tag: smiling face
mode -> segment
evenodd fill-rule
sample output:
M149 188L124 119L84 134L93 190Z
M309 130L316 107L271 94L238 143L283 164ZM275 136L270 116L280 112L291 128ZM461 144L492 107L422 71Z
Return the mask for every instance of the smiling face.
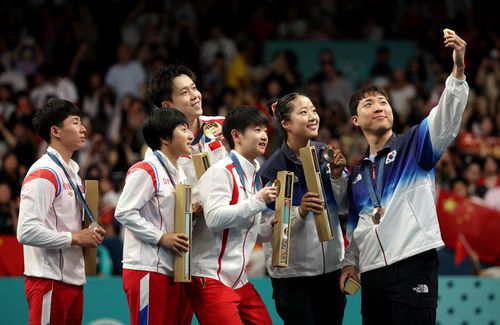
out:
M64 148L70 152L76 151L82 147L85 141L85 135L86 129L83 125L81 121L79 116L73 115L69 115L63 122L61 127L53 126L52 129L53 134L59 141Z
M166 108L171 107L175 108L185 114L189 121L195 120L197 118L203 113L202 106L202 95L196 87L195 83L188 75L183 74L173 79L171 100L163 101L162 106Z
M388 100L383 94L375 92L370 93L366 93L363 99L360 100L357 106L357 115L352 116L352 120L353 124L359 127L366 134L382 135L393 128L393 112Z
M309 98L304 96L299 95L293 102L293 108L290 114L290 117L288 121L283 120L281 123L287 134L287 138L296 137L306 139L310 139L315 138L318 134L320 119L314 106Z
M234 140L235 146L235 150L241 154L250 161L252 161L259 156L264 154L268 143L267 128L265 125L249 125L243 133L240 132L235 129L232 130L232 135Z
M189 155L191 154L191 144L193 140L193 135L186 124L178 125L173 131L171 140L167 140L168 145L168 149L172 154L176 156Z

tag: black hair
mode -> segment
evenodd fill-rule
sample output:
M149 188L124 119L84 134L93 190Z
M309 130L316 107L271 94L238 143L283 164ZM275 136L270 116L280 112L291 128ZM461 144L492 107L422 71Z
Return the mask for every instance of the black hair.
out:
M32 124L36 132L49 144L51 143L51 127L53 126L62 127L65 119L69 116L81 116L81 111L72 103L66 100L60 99L52 99L41 108L35 111L35 115L32 121Z
M143 134L146 144L153 150L159 150L161 146L161 139L171 140L173 136L173 132L178 125L188 125L186 116L181 112L176 109L170 108L168 109L154 109L150 116L143 126Z
M270 100L267 104L268 109L270 114L274 116L278 122L278 128L281 135L283 139L287 139L287 133L281 124L282 121L290 121L290 117L293 109L293 103L298 96L308 97L300 93L295 92L287 94L280 98L274 98Z
M244 133L246 129L250 126L266 126L269 121L265 114L264 114L255 107L243 106L239 106L241 107L236 107L232 110L226 115L222 129L223 135L232 150L235 145L231 133L234 129L241 133Z
M350 98L349 103L349 108L352 116L356 116L357 114L357 107L360 101L368 95L371 94L380 94L386 98L389 104L390 104L390 100L389 96L386 91L382 88L378 86L374 85L366 85L368 86L364 86L356 91Z
M173 80L177 77L181 75L186 75L194 81L196 81L196 76L190 69L183 65L169 65L162 69L155 72L149 82L147 93L148 99L153 103L159 108L163 107L162 106L162 102L166 100L172 100L172 94Z

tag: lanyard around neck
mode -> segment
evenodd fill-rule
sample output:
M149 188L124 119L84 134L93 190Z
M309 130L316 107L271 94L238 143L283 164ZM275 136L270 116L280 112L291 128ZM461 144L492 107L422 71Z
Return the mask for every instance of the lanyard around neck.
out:
M206 124L204 122L200 127L200 128L197 133L191 144L193 146L199 143L202 138L204 138L203 126ZM201 142L205 142L204 140Z
M53 153L47 151L47 155L62 169L66 176L76 196L80 202L83 206L87 216L91 224L93 224L98 225L95 221L94 217L82 193L72 180L66 169L64 167L60 161Z
M383 187L383 175L386 155L384 155L378 158L375 158L374 162L370 162L370 164L366 163L363 169L363 177L367 186L367 189L373 206L377 208L381 206L381 202ZM372 177L371 172L373 164L375 164L375 161L377 161L376 168L376 184L373 184L374 179Z
M247 194L247 192L245 178L243 169L241 165L241 164L236 156L232 150L229 155L235 166L235 168L237 172L241 183L242 183L243 189ZM257 191L259 191L262 187L262 183L261 179L257 175L257 173L255 173L255 177L254 182L256 190Z
M154 153L155 157L156 156L160 163L164 168L168 176L170 181L175 189L176 183L173 178L168 169L165 161L163 157L159 151L157 149Z

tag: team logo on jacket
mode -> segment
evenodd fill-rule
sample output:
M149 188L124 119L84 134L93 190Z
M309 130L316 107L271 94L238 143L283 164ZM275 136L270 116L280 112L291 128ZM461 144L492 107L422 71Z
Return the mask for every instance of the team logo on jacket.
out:
M361 180L362 180L362 175L360 174L358 174L352 183L352 185L354 185Z
M73 191L71 185L68 183L63 183L63 187L65 191L66 191L69 196L73 196Z
M210 150L210 151L217 152L221 151L223 149L220 141L213 141L209 143L208 146Z
M398 151L394 150L392 151L387 155L386 159L385 164L388 164L394 161L397 154L397 152Z
M418 284L417 287L414 287L413 290L414 291L417 293L429 293L429 289L427 285L425 284Z

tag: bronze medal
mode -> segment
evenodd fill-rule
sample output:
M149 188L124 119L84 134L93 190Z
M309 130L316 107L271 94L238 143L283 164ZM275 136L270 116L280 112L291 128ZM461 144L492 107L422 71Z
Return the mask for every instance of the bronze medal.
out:
M378 207L374 209L372 213L372 220L374 224L379 224L381 220L384 215L384 210L382 207Z
M328 162L332 162L335 152L333 147L330 145L325 145L323 149L323 158Z
M212 140L216 138L215 133L219 132L222 128L221 124L217 122L208 122L203 125L203 132L206 137Z
M276 179L272 182L272 186L274 186L277 190L276 196L278 196L280 192L280 181L277 179Z

